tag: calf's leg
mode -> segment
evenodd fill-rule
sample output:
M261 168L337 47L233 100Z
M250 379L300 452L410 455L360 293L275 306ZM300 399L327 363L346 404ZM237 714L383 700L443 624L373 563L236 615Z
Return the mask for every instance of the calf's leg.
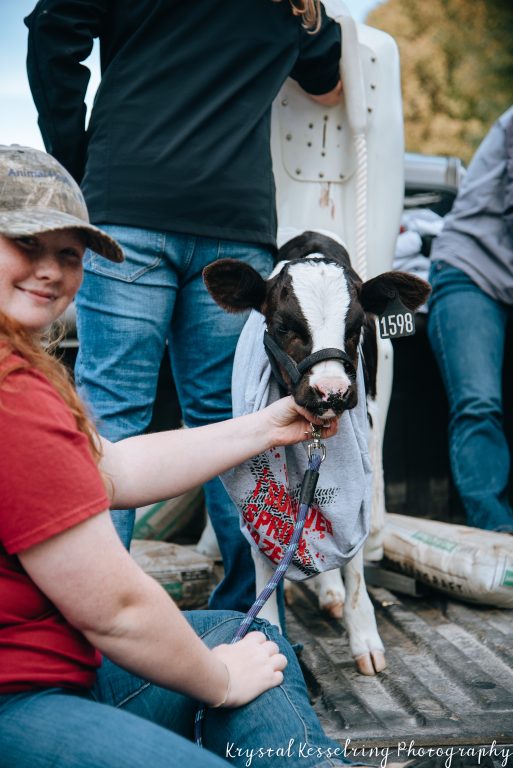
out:
M309 584L317 596L320 610L326 615L331 618L342 618L345 598L345 591L340 569L336 569L321 573L310 580Z
M383 645L378 632L374 610L365 586L363 567L363 554L361 549L344 568L344 580L346 592L346 598L344 614L344 622L348 633L351 652L359 672L366 675L373 675L384 669L386 665Z
M214 560L220 560L222 559L217 537L209 516L207 514L205 527L198 542L195 547L196 551Z

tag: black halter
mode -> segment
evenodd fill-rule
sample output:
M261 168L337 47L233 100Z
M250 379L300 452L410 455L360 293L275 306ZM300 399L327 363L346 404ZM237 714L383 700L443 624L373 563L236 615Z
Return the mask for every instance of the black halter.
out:
M326 360L342 360L347 374L352 380L356 380L356 371L347 353L337 348L326 348L315 352L303 359L300 363L296 363L277 343L266 330L264 333L264 346L269 359L272 371L280 386L286 391L288 391L288 387L282 377L278 363L280 363L286 371L291 381L293 386L296 386L305 374L311 367L319 362Z

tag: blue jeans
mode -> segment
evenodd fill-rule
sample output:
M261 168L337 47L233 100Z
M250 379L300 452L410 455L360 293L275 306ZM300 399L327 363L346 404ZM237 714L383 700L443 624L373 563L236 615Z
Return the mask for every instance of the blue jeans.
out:
M246 766L248 758L247 750L262 750L262 756L256 755L250 764L255 768L280 765L325 768L346 763L341 747L325 735L310 705L300 668L290 646L269 623L257 620L251 628L260 630L277 643L289 660L283 683L242 708L207 710L203 725L204 750L191 743L196 702L185 696L146 682L105 659L92 690L81 695L60 689L53 689L0 696L0 768L113 768L171 768L176 765L191 768L220 768L227 765ZM242 617L232 612L195 611L186 615L196 632L211 647L230 641Z
M429 274L433 290L429 305L428 328L429 339L443 379L449 403L449 449L453 478L465 509L468 525L490 530L513 531L513 515L508 499L508 486L510 463L509 451L503 428L502 373L506 327L509 309L484 293L465 273L442 261L435 261Z
M231 418L231 374L235 347L247 314L230 314L220 309L207 292L202 279L202 268L215 260L228 257L242 260L267 275L273 267L273 257L269 249L249 244L122 226L102 225L103 229L122 245L126 257L123 263L115 264L91 252L86 252L84 281L77 297L77 326L80 345L74 374L78 391L89 407L103 435L112 441L143 433L150 423L156 392L159 369L167 340L173 372L185 425L196 426ZM240 532L239 515L218 478L205 485L206 506L218 538L226 575L211 597L210 608L246 611L255 598L255 575L249 546ZM112 512L114 523L125 545L129 547L134 525L134 509Z

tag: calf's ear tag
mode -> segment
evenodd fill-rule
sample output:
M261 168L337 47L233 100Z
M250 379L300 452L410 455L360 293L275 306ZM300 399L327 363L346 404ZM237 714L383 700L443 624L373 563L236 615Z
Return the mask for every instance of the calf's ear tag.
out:
M414 313L405 307L397 293L389 302L384 311L380 314L378 324L381 338L397 338L414 335L415 331L415 326Z

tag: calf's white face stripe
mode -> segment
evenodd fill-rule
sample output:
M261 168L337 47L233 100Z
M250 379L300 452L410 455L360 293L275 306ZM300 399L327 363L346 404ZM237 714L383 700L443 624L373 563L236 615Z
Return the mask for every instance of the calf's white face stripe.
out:
M313 264L307 262L290 267L290 273L293 290L302 312L308 324L312 339L312 352L331 347L345 351L344 345L346 321L350 303L350 294L343 269L334 264ZM309 383L313 386L316 382L327 377L341 378L341 388L347 388L351 383L341 362L333 360L320 362L313 367Z

